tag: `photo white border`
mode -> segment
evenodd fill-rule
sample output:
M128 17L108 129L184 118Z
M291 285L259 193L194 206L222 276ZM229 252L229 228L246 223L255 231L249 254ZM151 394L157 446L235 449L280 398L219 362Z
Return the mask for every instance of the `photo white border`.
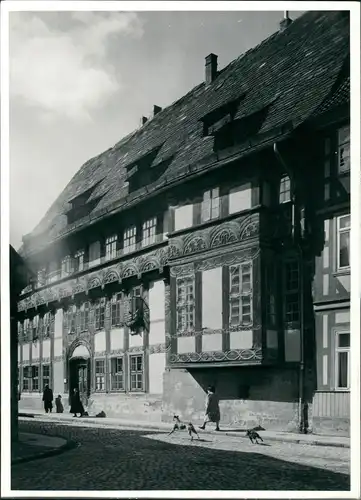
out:
M5 497L22 497L35 498L42 497L131 498L207 498L304 498L305 496L315 498L360 498L360 493L360 335L360 309L361 305L360 266L361 249L360 244L360 193L361 189L360 148L360 4L356 2L287 2L191 1L129 1L125 2L93 1L15 1L1 2L1 418L1 435L2 439L1 454L1 495ZM351 383L353 396L351 400L351 492L331 491L326 492L314 491L207 491L106 491L23 491L11 490L10 481L10 391L9 284L9 37L8 12L23 11L282 11L285 10L293 11L320 10L343 10L350 11L351 89L351 263L352 270L351 277Z

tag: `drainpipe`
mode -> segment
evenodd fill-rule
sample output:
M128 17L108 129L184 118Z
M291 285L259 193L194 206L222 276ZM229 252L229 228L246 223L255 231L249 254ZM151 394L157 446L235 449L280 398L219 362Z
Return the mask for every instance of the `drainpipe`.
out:
M298 407L299 419L299 433L307 433L304 411L305 407L305 365L304 361L305 357L304 340L304 255L303 248L297 234L295 234L295 217L296 195L294 185L294 177L292 171L288 166L279 151L277 143L274 143L273 148L274 153L277 159L289 176L291 183L292 205L292 238L297 248L300 260L300 348L301 346L299 369L299 403Z

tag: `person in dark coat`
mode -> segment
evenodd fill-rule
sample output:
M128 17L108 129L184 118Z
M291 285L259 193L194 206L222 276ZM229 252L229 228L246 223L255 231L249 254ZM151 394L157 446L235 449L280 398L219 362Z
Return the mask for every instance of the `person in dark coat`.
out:
M71 397L71 404L70 413L71 413L75 414L72 416L76 417L78 412L80 414L79 417L83 416L84 412L84 408L82 403L80 399L80 395L78 389L74 387L73 392L73 393Z
M215 386L209 386L207 390L206 405L204 422L200 429L204 430L208 422L215 422L216 426L216 431L220 430L219 426L220 418L219 398L215 393Z
M46 385L44 389L43 394L42 400L44 404L44 408L46 413L52 412L53 404L53 392L49 387L49 385Z
M62 402L62 398L59 394L55 400L56 408L56 412L59 413L63 413L64 409Z

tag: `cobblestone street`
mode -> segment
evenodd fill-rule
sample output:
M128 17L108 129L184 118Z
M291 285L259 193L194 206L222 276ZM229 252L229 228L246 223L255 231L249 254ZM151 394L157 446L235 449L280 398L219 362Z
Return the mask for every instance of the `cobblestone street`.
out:
M190 443L186 433L169 436L162 433L140 430L111 429L100 426L84 426L78 421L72 425L50 423L20 422L21 432L39 432L74 440L80 445L76 448L56 456L12 466L12 489L23 490L322 490L348 490L350 486L349 466L350 449L279 443L275 442L253 445L245 439L228 437L221 434L204 434L201 441Z

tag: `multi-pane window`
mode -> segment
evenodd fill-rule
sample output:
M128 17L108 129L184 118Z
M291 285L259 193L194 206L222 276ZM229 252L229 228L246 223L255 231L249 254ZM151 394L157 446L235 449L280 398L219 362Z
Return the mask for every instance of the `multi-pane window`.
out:
M68 310L64 316L64 326L65 330L69 333L74 333L76 332L77 322L77 309L75 305L71 305Z
M350 332L336 332L336 345L335 360L336 364L335 369L335 385L336 389L345 390L350 389Z
M30 335L31 334L30 329L30 321L27 317L24 321L23 330L23 342L25 342L29 341Z
M143 372L144 368L143 361L143 355L134 355L130 357L130 391L143 391Z
M123 241L124 241L123 247L124 253L127 253L134 252L136 248L136 227L134 226L129 228L124 231L124 237Z
M279 203L283 203L288 202L291 200L291 182L289 176L283 176L280 180L279 199Z
M203 199L201 207L201 222L205 222L209 220L214 219L219 217L220 209L219 187L206 191L203 195Z
M61 276L62 278L68 276L72 271L72 260L69 254L65 257L64 257L61 263Z
M154 217L144 222L142 226L142 245L143 247L155 243L156 237L156 229L157 221L156 217Z
M95 312L95 330L99 330L104 328L105 314L105 301L106 300L102 299L96 303Z
M195 302L195 283L194 276L188 276L188 277L177 278L176 296L177 306L177 329L182 331L186 330L190 330L194 328Z
M42 319L42 332L43 338L49 338L51 334L55 333L54 332L54 323L55 321L54 314L50 312L46 312L48 313L45 313Z
M31 367L29 366L24 366L23 369L23 383L22 387L23 391L30 391L31 372Z
M111 300L111 326L117 326L122 324L123 320L123 300L122 293L114 294Z
M42 268L38 270L37 275L37 286L40 287L45 286L46 282L46 269L44 268Z
M44 365L42 365L42 388L44 389L46 385L49 385L50 387L50 365L46 364Z
M350 215L348 214L337 218L337 269L345 269L350 267Z
M32 323L32 332L31 337L33 341L37 340L39 336L39 318L40 317L36 316L32 319L31 325Z
M276 294L277 296L276 288L277 284L276 275L276 267L273 265L268 265L266 270L267 292L266 302L267 306L267 324L270 326L275 326L277 318L276 307Z
M285 262L284 273L284 295L285 317L285 322L298 322L300 318L299 293L299 265L297 260L290 260Z
M105 389L105 360L95 360L95 385L96 391L104 391Z
M241 263L243 264L230 266L229 270L230 284L230 326L235 326L240 324L249 325L252 323L252 263Z
M39 366L32 366L32 391L39 391Z
M338 130L338 174L342 174L350 171L350 126L344 126Z
M105 244L106 250L106 260L111 260L116 258L117 254L117 235L113 235L105 239L106 240Z
M75 253L74 258L74 267L75 272L79 272L84 270L84 258L85 254L84 250L79 250Z
M83 332L88 330L89 322L89 304L90 303L86 302L80 306L80 331Z
M111 376L111 391L117 391L124 390L124 372L123 359L124 358L121 357L117 358L113 358L110 360L111 366L110 374Z

